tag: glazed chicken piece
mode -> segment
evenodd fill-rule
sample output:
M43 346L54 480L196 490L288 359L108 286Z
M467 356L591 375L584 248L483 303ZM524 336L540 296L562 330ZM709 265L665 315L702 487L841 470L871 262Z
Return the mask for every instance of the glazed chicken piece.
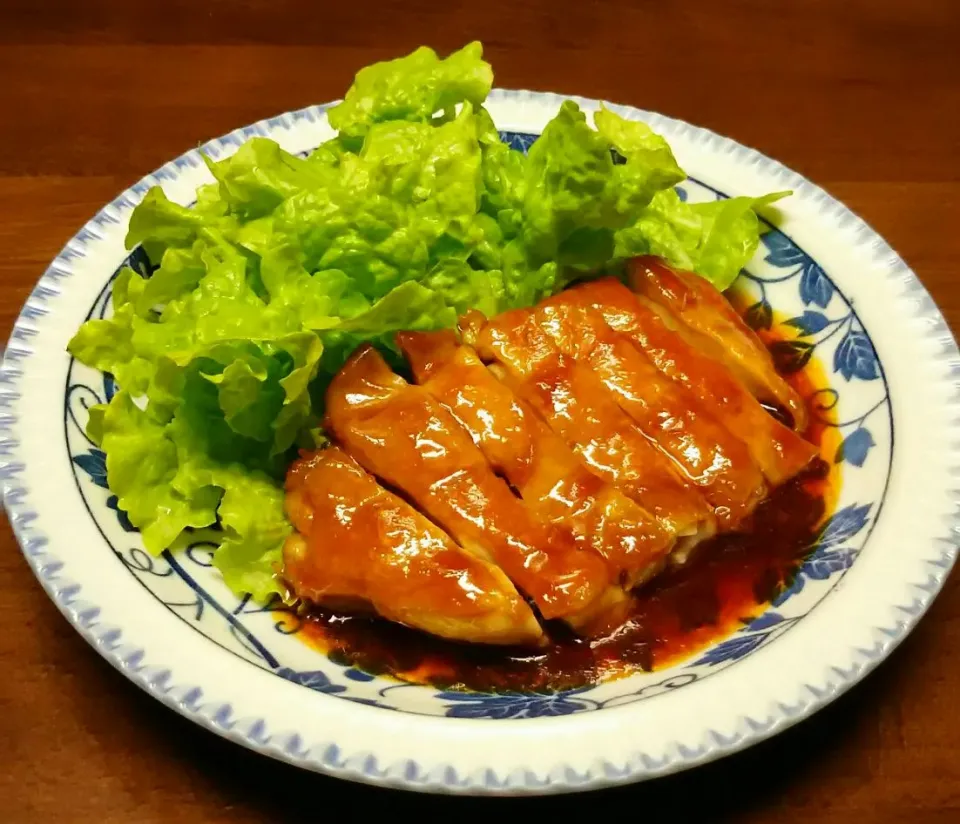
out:
M569 529L579 544L605 558L615 578L631 589L658 572L674 543L672 537L651 514L611 484L590 472L562 440L551 431L532 409L489 371L471 347L460 344L454 331L398 333L397 342L411 365L415 380L451 412L467 430L497 474L502 474L529 506L542 518Z
M497 363L490 369L527 401L558 435L568 443L590 470L620 487L625 493L655 515L671 536L677 538L672 558L683 561L696 544L716 533L716 520L710 507L697 490L682 483L669 460L657 450L621 409L599 379L586 367L559 352L552 340L539 326L529 310L513 310L486 323L476 315L465 317L463 325L465 337L477 350L483 360Z
M597 631L598 623L621 618L613 613L627 606L625 591L610 583L610 574L603 560L591 553L578 550L568 532L538 521L503 481L492 472L482 454L455 418L422 388L409 384L391 370L376 350L366 344L354 354L330 384L326 397L327 425L339 442L365 469L405 495L464 548L498 565L534 602L545 618L559 618L589 635Z
M673 270L657 257L641 257L631 261L629 267L630 288L644 297L694 346L725 364L761 402L775 404L787 410L793 418L793 428L799 432L806 431L807 411L801 396L777 373L770 353L756 335L745 323L727 299L706 280L692 273Z
M649 439L675 463L685 480L695 485L714 508L720 527L730 530L740 523L766 495L767 489L762 474L753 462L746 446L717 421L700 399L663 373L626 338L609 327L600 313L588 304L571 301L560 296L540 303L533 311L535 322L548 333L561 352L587 367L596 375Z
M698 350L677 332L669 327L665 319L618 281L610 277L571 288L557 297L564 302L587 304L597 309L611 328L627 337L653 362L657 369L721 412L721 422L745 444L771 486L778 486L796 475L817 456L817 448L768 413L740 381L718 361Z
M401 499L385 490L341 449L333 447L305 455L288 470L286 509L297 531L288 538L283 551L285 577L298 597L320 605L360 612L373 610L383 617L444 638L475 643L533 645L541 641L543 632L529 607L500 568L461 549L443 532Z

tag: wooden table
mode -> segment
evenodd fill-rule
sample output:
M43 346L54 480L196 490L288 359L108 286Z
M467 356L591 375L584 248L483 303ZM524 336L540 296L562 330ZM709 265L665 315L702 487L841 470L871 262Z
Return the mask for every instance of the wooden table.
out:
M953 0L610 2L595 0L413 0L376 3L203 0L141 2L5 0L0 4L0 324L4 338L32 285L66 239L102 204L139 177L189 147L252 120L342 95L356 68L428 43L445 52L474 37L484 40L500 86L548 89L611 99L687 119L757 147L828 188L879 230L912 264L956 329L960 327L960 58L960 4ZM919 628L875 675L818 716L776 739L717 764L657 782L571 799L467 802L385 792L302 773L228 744L161 707L111 669L68 626L35 583L5 522L0 537L0 813L4 822L245 822L323 819L330 809L437 816L473 808L497 815L596 817L626 804L637 818L653 815L677 822L960 822L960 582L952 580Z

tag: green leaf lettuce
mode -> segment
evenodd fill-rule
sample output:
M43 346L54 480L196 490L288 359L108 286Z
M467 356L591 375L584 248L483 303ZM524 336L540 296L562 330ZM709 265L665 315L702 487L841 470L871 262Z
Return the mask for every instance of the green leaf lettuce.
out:
M304 157L292 154L267 138L253 137L228 158L205 160L210 176L191 207L172 202L158 186L149 191L130 217L126 246L142 246L154 268L149 276L124 268L114 280L110 316L85 322L68 346L79 361L114 375L121 389L107 405L92 408L87 432L106 452L108 485L152 553L200 539L215 543L214 563L232 589L263 599L284 590L278 574L282 545L291 528L283 512L282 477L298 449L322 445L323 390L359 344L372 342L398 363L393 337L398 330L450 328L470 308L490 315L534 302L576 279L600 274L633 254L658 254L726 288L756 249L760 227L754 210L779 195L686 205L672 188L685 177L665 140L646 125L601 107L591 123L575 103L566 101L526 156L503 143L484 104L494 78L477 42L443 59L429 48L361 70L342 102L327 113L337 135Z

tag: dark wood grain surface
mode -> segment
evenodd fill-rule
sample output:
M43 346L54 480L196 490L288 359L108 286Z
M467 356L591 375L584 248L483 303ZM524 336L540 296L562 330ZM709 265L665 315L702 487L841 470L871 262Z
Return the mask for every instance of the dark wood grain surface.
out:
M416 0L354 3L319 0L173 0L150 2L0 0L0 331L5 337L34 282L68 237L105 201L155 167L199 142L261 117L341 96L356 68L426 43L447 51L474 37L484 40L500 85L578 93L653 109L712 128L777 158L829 189L880 231L914 268L957 330L960 326L960 5L956 0L605 2L598 0ZM296 771L217 739L163 708L111 669L63 620L34 581L5 522L0 529L0 820L7 822L207 822L316 821L353 814L457 816L467 809L512 818L653 817L670 822L960 822L960 584L953 578L918 629L874 675L821 714L771 741L712 766L648 784L574 798L518 801L438 799L373 790Z

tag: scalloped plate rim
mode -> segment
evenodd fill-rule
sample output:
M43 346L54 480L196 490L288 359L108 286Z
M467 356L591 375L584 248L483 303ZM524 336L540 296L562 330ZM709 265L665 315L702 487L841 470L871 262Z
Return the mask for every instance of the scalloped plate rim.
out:
M336 744L325 745L322 754L304 748L297 735L272 734L264 744L265 721L254 721L250 729L227 714L210 713L210 704L199 705L190 688L171 686L150 667L142 665L144 650L119 644L115 631L95 623L101 608L77 602L72 585L57 586L58 575L67 563L45 558L45 538L34 531L30 493L17 485L25 465L18 465L17 419L5 411L0 421L3 438L0 468L8 517L27 560L49 596L80 634L119 671L171 708L221 736L288 763L353 780L418 790L481 793L538 793L571 791L635 781L680 770L741 750L798 722L845 692L895 649L929 607L956 559L956 548L949 540L960 525L955 514L941 514L948 526L937 539L946 544L939 557L921 560L938 568L921 587L925 593L914 600L892 632L872 650L857 649L850 668L836 671L838 680L822 688L809 687L813 700L761 720L743 716L733 737L707 730L708 744L679 742L663 757L641 752L619 764L605 762L601 754L589 765L557 764L552 770L515 768L501 774L501 765L489 764L461 771L442 760L424 767L410 760L382 764L373 753L341 753ZM930 326L925 336L943 347L938 359L954 373L960 370L958 352L946 323L916 276L877 234L838 201L779 163L705 129L630 107L612 106L619 113L648 120L668 133L672 143L681 136L694 138L706 148L737 154L765 171L767 177L788 178L802 202L817 200L836 215L838 229L855 229L861 236L857 246L871 245L874 266L886 268L891 281L898 279L916 305L911 319L925 319ZM54 265L42 277L16 322L4 358L0 400L6 409L17 406L18 366L31 355L22 343L33 335L32 321L46 312L43 304L58 297ZM295 126L299 118L315 123L332 103L272 117L208 142L200 150L234 147L249 136ZM147 182L155 182L194 156L189 151L132 186L108 204L68 242L53 264L70 260L72 244L95 227L119 203L126 207L137 200ZM497 89L488 99L492 109L540 108L534 120L564 99L574 99L589 110L599 102L579 97ZM532 719L519 724L541 727L583 728L581 719ZM439 719L462 734L476 723ZM960 457L951 441L951 468L960 468ZM349 707L349 714L378 712L365 707ZM956 405L956 394L943 401L945 410ZM497 116L499 128L515 128ZM953 416L949 431L957 434L957 420ZM612 713L628 717L630 707Z

